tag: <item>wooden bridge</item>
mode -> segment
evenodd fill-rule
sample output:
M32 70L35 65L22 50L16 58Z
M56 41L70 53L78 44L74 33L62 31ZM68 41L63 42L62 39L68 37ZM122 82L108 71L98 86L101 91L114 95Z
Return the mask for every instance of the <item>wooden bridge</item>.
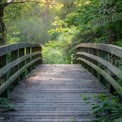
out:
M121 98L122 94L122 88L119 83L119 80L122 79L122 48L116 46L104 44L90 43L84 44L80 44L76 46L76 50L74 52L75 55L74 64L65 64L61 65L59 64L47 65L42 63L41 45L36 44L19 43L21 44L16 44L4 46L0 48L0 93L1 97L8 97L13 103L16 110L14 111L0 111L0 122L75 122L90 122L97 119L92 113L92 103L98 104L98 101L94 99L94 95L97 95L101 93L108 95L116 91ZM90 102L88 105L83 99L84 97L88 97ZM12 92L9 93L11 86L16 86ZM27 73L32 72L29 74Z

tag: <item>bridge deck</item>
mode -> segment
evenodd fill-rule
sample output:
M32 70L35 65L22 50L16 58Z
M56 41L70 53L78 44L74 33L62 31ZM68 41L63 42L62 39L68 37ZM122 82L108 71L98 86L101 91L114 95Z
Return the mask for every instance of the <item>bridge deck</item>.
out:
M93 98L94 95L101 93L101 92L108 93L108 92L101 83L99 83L95 77L82 67L80 65L68 64L70 65L65 64L67 65L41 65L31 73L31 76L27 79L20 82L20 85L17 86L10 95L11 100L14 101L14 106L15 104L16 111L3 113L5 117L6 120L1 120L0 122L72 122L73 120L76 122L91 122L92 119L96 118L91 114L92 110L92 106L90 104L86 104L86 103L80 95L92 97L89 101L92 102L90 103L96 102Z

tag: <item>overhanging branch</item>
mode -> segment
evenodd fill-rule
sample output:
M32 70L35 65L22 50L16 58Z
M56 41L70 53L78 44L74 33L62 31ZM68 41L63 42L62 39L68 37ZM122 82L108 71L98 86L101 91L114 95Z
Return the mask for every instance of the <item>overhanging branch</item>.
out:
M14 2L13 1L3 4L6 6L10 4L16 4L29 2L31 3L44 4L57 5L57 3L47 3L49 2L45 3L47 2L34 1L22 0L24 1L20 1Z

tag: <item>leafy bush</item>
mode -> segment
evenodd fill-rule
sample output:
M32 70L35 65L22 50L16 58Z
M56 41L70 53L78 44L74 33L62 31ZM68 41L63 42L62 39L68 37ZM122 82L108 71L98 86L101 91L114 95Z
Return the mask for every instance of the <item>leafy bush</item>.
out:
M67 54L66 47L65 43L61 41L50 41L43 46L43 51L42 49L43 53L43 62L47 64L69 64L70 63L70 59L69 59Z
M13 107L11 103L8 99L4 98L0 98L0 108L4 109L2 110L10 111L14 111L15 110L14 105Z
M94 97L98 100L99 100L99 101L98 105L95 105L94 103L92 110L93 108L93 114L94 114L98 117L100 122L113 122L121 117L122 117L122 103L121 105L118 97L112 97L112 98L109 96L104 95L106 94L101 94L97 96Z
M113 98L113 96L109 96L101 93L102 94L100 94L96 96L94 96L96 102L97 101L99 102L97 103L93 103L92 105L93 115L95 115L97 119L97 122L121 122L122 120L122 103L121 105L120 100L119 98L114 96ZM87 105L88 104L91 102L88 102L88 100L91 98L84 97L84 101L87 101Z

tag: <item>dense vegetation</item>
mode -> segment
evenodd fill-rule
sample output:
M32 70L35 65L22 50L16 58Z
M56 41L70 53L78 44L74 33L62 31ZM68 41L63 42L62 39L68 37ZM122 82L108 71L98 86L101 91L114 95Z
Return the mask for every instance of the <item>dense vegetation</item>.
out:
M120 0L100 0L102 1L94 0L38 0L34 0L30 1L28 0L25 2L21 0L2 0L0 3L0 44L4 44L20 42L27 42L40 43L45 45L44 57L47 58L48 62L45 63L55 63L55 59L59 59L59 61L57 60L57 63L71 63L69 55L71 52L72 47L78 43L83 42L95 42L115 44L121 46L122 36L122 1ZM48 58L46 55L49 51ZM64 52L68 51L68 55ZM51 56L52 57L56 58L52 60ZM61 54L63 57L61 60Z
M72 52L74 46L79 43L86 42L84 43L91 42L107 43L122 46L122 1L120 0L100 0L102 1L94 0L38 0L26 0L26 3L22 0L2 0L0 3L0 45L6 44L10 44L20 42L24 42L41 43L43 46L43 51L44 63L71 63L71 57L73 57Z
M122 0L0 0L0 45L9 44L20 42L24 42L41 43L43 46L43 51L44 63L49 63L53 64L60 63L71 63L72 52L73 48L76 44L84 42L84 43L93 42L105 43L117 45L122 46ZM122 109L118 104L118 100L114 99L112 103L105 97L102 96L102 106L95 106L95 112L101 115L106 112L110 112L114 108L117 112L113 113L112 112L113 116L106 116L111 117L110 121L114 120L114 115L116 119L117 118L115 114L119 114L117 110L122 110ZM101 122L106 122L108 118L104 118L106 114L104 114ZM98 113L98 109L99 111L101 113Z

